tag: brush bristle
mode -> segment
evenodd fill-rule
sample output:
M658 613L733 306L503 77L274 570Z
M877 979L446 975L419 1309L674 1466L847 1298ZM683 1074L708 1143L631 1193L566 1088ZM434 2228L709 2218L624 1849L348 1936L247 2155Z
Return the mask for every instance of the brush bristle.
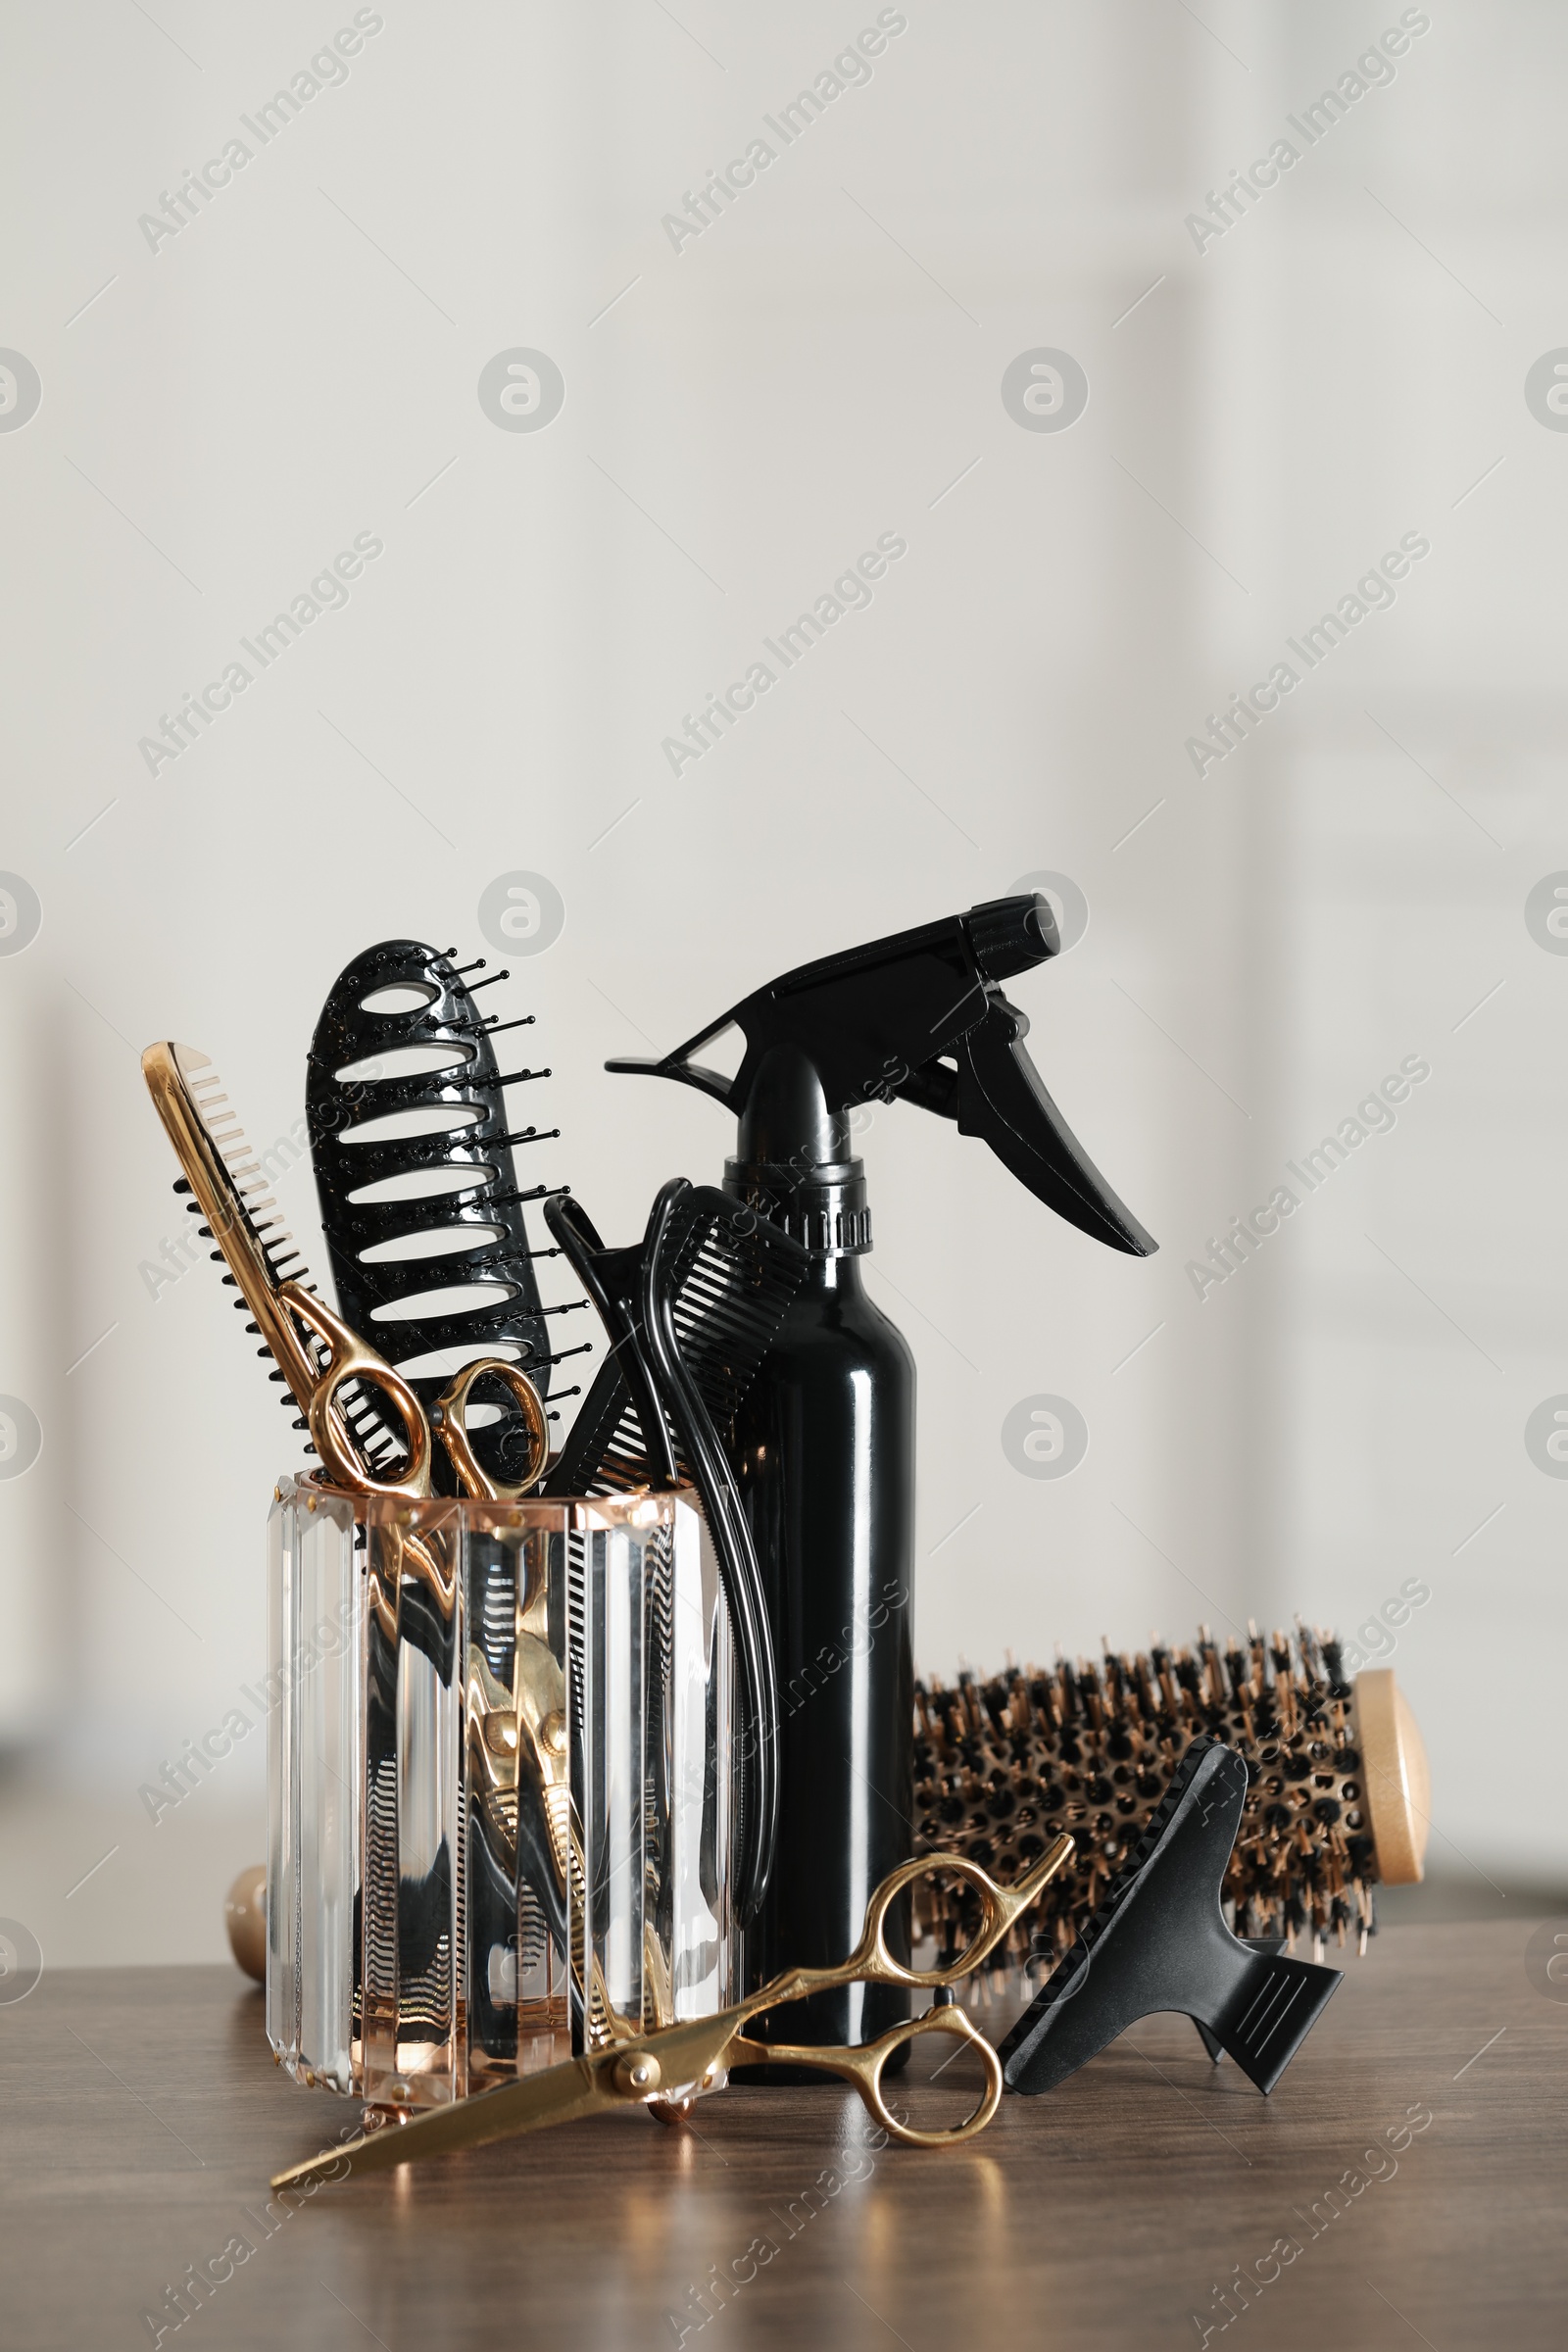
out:
M291 1233L281 1225L280 1211L262 1162L249 1144L217 1070L206 1055L185 1054L179 1063L187 1092L224 1168L238 1216L261 1246L274 1291L285 1280L315 1291L309 1267ZM405 1456L405 1448L360 1382L350 1382L340 1391L339 1408L373 1474L384 1478L395 1476ZM312 1357L324 1366L325 1349L312 1334L305 1343ZM174 1184L176 1193L190 1194L190 1186L183 1177ZM186 1212L201 1216L200 1204L187 1198ZM286 1393L278 1401L292 1410L296 1400ZM197 1228L203 1238L216 1238L204 1223ZM291 1426L306 1431L309 1422L296 1417ZM220 1261L220 1249L210 1253Z
M1361 1946L1375 1929L1376 1863L1339 1642L1298 1625L1297 1633L1217 1644L1204 1629L1193 1647L1106 1654L1100 1661L1011 1671L982 1683L966 1672L954 1687L916 1685L916 1853L957 1852L1009 1884L1064 1830L1078 1841L1074 1860L1048 1887L993 1966L1045 1972L1071 1941L1132 1855L1195 1739L1219 1739L1246 1758L1250 1786L1224 1887L1227 1914L1241 1936L1312 1935L1315 1948L1353 1930ZM916 1927L948 1953L959 1948L978 1915L975 1898L957 1884L938 1880Z

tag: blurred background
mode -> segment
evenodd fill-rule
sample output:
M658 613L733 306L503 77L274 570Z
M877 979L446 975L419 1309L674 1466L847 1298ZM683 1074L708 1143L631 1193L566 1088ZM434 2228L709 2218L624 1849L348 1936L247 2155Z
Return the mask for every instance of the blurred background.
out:
M1161 1245L1150 1262L1114 1255L1050 1216L980 1147L911 1107L878 1110L863 1137L876 1231L868 1287L911 1342L921 1378L917 1658L937 1673L1307 1618L1397 1670L1435 1771L1429 1882L1388 1909L1485 1913L1561 1898L1568 1875L1559 1735L1568 1429L1568 1250L1560 1207L1568 873L1560 645L1568 544L1567 16L1551 5L1010 0L756 11L723 0L241 10L88 0L67 11L10 9L0 184L15 239L0 328L0 500L8 729L1 836L0 1913L27 1924L50 1965L218 1958L223 1886L265 1849L261 1729L156 1823L143 1791L264 1670L264 1529L274 1476L303 1458L208 1264L180 1262L173 1161L143 1089L139 1050L170 1035L212 1054L318 1273L324 1268L301 1129L308 1038L333 975L371 941L407 934L512 968L488 1000L553 1067L537 1175L574 1186L612 1238L631 1238L667 1175L717 1180L731 1129L714 1103L604 1074L606 1055L665 1050L794 963L1027 886L1054 893L1067 952L1016 985L1040 1071L1087 1151ZM905 550L792 668L764 649L880 539ZM1075 1406L1088 1448L1047 1478L1003 1429L1042 1397ZM353 587L262 662L256 636L359 541ZM699 760L688 722L760 660L776 683ZM1284 1187L1297 1205L1226 1271L1211 1250ZM208 726L176 714L235 662L249 678Z

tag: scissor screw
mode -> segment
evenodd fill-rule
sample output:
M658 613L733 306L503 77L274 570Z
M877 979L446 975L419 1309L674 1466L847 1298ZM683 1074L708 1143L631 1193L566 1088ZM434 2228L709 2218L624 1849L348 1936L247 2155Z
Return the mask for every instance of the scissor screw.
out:
M540 1726L540 1740L549 1753L558 1755L564 1752L566 1744L566 1724L564 1716L556 1710L544 1718Z
M662 2079L662 2070L658 2058L647 2052L634 2056L625 2056L617 2064L613 2072L613 2081L617 2091L626 2096L642 2096L658 2088Z

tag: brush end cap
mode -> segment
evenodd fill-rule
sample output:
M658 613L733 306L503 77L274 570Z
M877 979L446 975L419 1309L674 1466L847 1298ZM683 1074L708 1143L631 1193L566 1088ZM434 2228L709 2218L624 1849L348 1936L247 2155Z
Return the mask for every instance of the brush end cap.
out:
M1427 1755L1418 1725L1391 1667L1359 1672L1352 1687L1356 1740L1361 1755L1366 1804L1381 1882L1391 1886L1421 1883L1429 1833L1430 1775Z

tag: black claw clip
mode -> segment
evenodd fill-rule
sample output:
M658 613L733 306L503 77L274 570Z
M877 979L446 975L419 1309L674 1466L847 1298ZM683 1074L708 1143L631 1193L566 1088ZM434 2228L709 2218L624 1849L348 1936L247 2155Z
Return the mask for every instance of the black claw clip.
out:
M1126 2029L1153 2012L1176 2011L1192 2017L1209 2044L1229 2054L1264 2095L1270 2093L1341 1982L1341 1973L1238 1939L1223 1919L1219 1899L1249 1788L1246 1760L1220 1741L1198 1741L1189 1751L1133 1857L1060 1964L1000 2047L1006 2088L1032 2096L1055 2088Z
M1242 1938L1249 1949L1270 1957L1286 1952L1288 1948L1288 1937L1255 1938ZM1212 2063L1217 2066L1223 2061L1224 2052L1223 2046L1208 2026L1200 2021L1195 2021L1199 2034Z

